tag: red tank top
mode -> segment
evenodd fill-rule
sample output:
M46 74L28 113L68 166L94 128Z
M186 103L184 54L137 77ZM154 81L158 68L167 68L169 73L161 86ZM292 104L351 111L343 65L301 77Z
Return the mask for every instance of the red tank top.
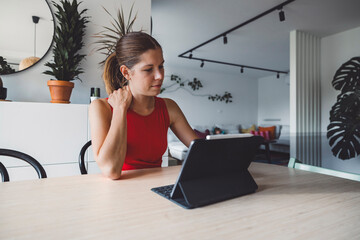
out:
M155 97L155 108L151 114L147 116L142 116L138 114L130 109L127 112L127 151L124 164L122 170L127 170L145 168L160 167L162 162L162 157L167 148L167 134L170 123L169 117L165 101L161 98Z

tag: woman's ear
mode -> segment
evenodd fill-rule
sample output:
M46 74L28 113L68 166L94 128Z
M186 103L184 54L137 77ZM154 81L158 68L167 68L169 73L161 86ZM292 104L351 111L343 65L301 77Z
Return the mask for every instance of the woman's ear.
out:
M127 66L123 65L121 65L120 68L120 70L123 76L128 80L130 79L130 70Z

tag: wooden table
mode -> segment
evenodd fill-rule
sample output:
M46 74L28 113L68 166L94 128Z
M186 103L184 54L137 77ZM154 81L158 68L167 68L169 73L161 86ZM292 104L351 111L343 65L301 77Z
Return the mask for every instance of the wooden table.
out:
M153 187L174 183L181 166L152 169L129 171L124 175L122 180L114 181L107 179L100 175L88 175L16 182L0 183L0 239L222 239L360 239L360 183L352 181L269 164L253 163L249 169L260 187L256 193L196 209L186 210L149 190Z

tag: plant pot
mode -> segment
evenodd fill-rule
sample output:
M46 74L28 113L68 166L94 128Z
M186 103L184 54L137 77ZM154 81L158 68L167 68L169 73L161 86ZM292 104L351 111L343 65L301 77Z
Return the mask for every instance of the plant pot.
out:
M70 103L69 98L70 100L71 93L74 86L74 84L73 82L57 80L49 80L47 83L48 87L49 86L51 98L52 100L49 102L53 103Z
M0 100L5 100L7 96L7 88L2 88L1 86L0 91Z

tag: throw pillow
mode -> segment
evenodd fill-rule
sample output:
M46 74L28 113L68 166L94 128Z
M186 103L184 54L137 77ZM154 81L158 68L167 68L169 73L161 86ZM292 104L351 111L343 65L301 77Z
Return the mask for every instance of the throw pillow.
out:
M250 133L252 131L256 131L256 127L254 124L249 128L245 129L241 129L241 133Z
M270 138L271 140L275 138L275 126L267 127L263 127L259 126L259 131L262 132L269 131L270 133Z
M271 140L270 136L270 132L268 131L250 131L250 133L256 136L261 136L266 140Z
M205 132L198 131L197 129L194 129L195 132L198 137L202 139L206 139L206 136L209 135L210 135L210 131L207 129L206 128Z

